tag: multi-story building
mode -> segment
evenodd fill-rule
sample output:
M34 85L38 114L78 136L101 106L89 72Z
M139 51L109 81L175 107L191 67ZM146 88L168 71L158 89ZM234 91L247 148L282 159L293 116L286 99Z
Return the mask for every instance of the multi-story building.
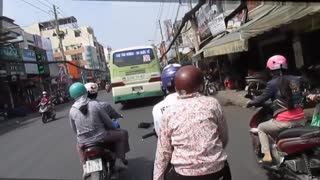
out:
M58 74L57 64L52 64L48 65L46 61L54 61L50 40L36 35L25 32L19 25L15 24L13 20L7 17L1 16L0 21L1 26L0 39L0 94L5 95L0 97L0 106L6 104L9 108L16 109L34 109L37 98L41 95L41 91L46 90L51 92L52 78L57 78ZM40 64L28 63L33 61L34 62L44 62Z
M89 26L85 26L79 27L77 24L77 19L72 16L71 17L63 18L58 20L60 30L59 34L62 38L63 43L63 47L66 60L81 67L86 68L84 69L80 68L67 64L67 72L71 77L74 81L81 80L85 82L90 81L98 81L105 80L105 75L100 71L106 71L106 61L103 47L97 40L95 36L93 28ZM49 38L51 40L55 59L59 61L63 60L63 56L60 50L59 40L55 25L56 21L52 20L35 24L30 26L25 29L27 32L37 34L41 36Z

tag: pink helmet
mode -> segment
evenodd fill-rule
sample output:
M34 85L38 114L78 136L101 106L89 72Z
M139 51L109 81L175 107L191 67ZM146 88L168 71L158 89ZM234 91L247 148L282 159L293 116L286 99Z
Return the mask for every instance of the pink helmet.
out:
M271 70L286 69L288 69L288 66L287 61L285 57L281 55L275 55L271 57L270 57L267 62L267 68L269 68Z

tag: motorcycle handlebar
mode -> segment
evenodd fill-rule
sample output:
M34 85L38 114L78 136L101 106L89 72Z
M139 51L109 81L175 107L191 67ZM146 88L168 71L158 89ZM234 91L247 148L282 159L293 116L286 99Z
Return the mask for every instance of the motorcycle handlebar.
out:
M156 132L154 130L153 132L146 134L142 136L142 140L143 140L150 137L155 136L156 136Z

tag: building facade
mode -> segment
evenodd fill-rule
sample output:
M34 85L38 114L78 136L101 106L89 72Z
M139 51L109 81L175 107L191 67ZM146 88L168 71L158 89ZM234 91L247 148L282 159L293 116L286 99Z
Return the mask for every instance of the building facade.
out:
M102 45L98 42L95 36L94 31L90 26L86 26L80 27L77 24L77 19L74 17L66 17L68 18L59 19L58 21L60 30L59 34L62 38L64 52L66 60L73 64L65 64L66 69L70 79L74 81L81 81L85 82L90 81L96 81L100 82L105 80L105 76L103 73L106 69L106 59L104 53L104 49ZM53 52L55 60L59 61L63 61L63 56L60 50L59 40L58 35L56 32L55 21L48 21L35 24L25 29L28 32L37 34L43 37L49 38L51 40ZM74 64L83 68L81 68L72 65ZM64 65L60 65L61 67Z

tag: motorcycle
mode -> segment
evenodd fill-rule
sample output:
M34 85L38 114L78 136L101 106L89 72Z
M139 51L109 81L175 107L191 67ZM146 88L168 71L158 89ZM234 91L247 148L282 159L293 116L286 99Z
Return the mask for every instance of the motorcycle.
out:
M5 111L0 111L0 120L8 120L8 113Z
M216 94L220 89L219 84L214 82L211 82L208 77L204 77L204 84L203 91L202 91L205 95L210 96L212 96Z
M51 102L49 101L47 102L40 102L39 107L40 105L39 111L42 117L42 121L44 124L48 122L48 119L52 118L50 119L54 120L55 119L56 113L52 108Z
M85 164L83 166L83 171L84 171L86 175L84 179L87 180L115 180L119 179L119 171L115 166L116 156L114 146L115 148L114 144L108 144L96 142L97 143L93 143L82 145L81 149L84 155ZM117 119L113 119L113 124L116 128L120 128L120 125Z
M249 76L245 78L246 82L246 85L245 90L249 92L250 93L252 92L256 95L254 96L258 96L262 94L263 90L266 86L267 82L264 77L260 76Z
M269 134L269 139L272 157L273 157L273 162L270 164L262 164L262 167L266 169L274 175L279 176L283 179L304 180L320 180L320 128L318 127L304 126L302 127L297 127L281 131L276 137L271 137ZM261 152L261 146L258 135L258 130L257 128L260 123L270 120L273 116L272 115L273 113L270 104L266 103L262 107L258 108L252 117L249 124L250 130L249 130L252 141L254 151L257 161L260 162L263 156ZM250 98L250 95L246 96Z
M109 180L114 179L114 180L118 179L119 175L119 171L115 168L115 164L116 156L114 152L114 146L113 144L107 145L104 143L92 143L90 144L86 144L81 147L84 154L85 164L83 165L83 169L86 175L84 179L87 180Z

